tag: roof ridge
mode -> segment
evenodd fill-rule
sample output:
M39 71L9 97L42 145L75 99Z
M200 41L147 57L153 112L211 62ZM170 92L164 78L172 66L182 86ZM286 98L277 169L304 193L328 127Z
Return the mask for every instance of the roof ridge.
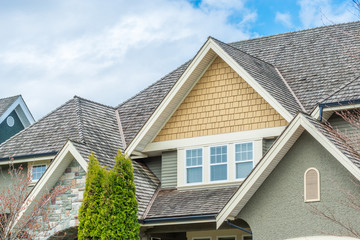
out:
M56 108L55 109L44 116L36 122L35 122L29 126L30 127L25 128L8 139L7 140L0 144L0 147L12 139L21 134L24 132L28 131L30 129L34 126L41 123L43 120L49 116L63 107L68 104L72 101L74 100L72 99L70 99L63 104Z
M77 98L91 103L96 104L101 106L106 107L113 109L115 109L117 108L109 105L108 105L93 101L94 100L90 100L76 95L75 94L73 98L75 99Z
M168 76L184 66L193 60L193 58L191 59L180 65L180 66L168 73L164 76L154 82L148 86L143 89L139 92L133 96L124 101L116 106L115 108L118 109L124 104L130 101L145 91L149 88L151 87L160 81L164 79Z
M74 97L75 105L75 113L77 117L77 124L79 137L81 141L81 142L85 143L85 141L84 137L83 130L82 114L82 110L80 104L80 99L82 99L78 97Z
M328 99L333 96L337 93L343 89L347 86L354 82L355 81L360 78L360 75L358 75L358 76L348 82L345 83L337 89L335 90L326 97L324 98L320 101L318 102L320 103Z
M253 56L253 55L248 53L241 49L235 47L229 44L223 42L213 37L210 37L210 38L215 40L232 48L235 50L239 51L245 54L262 62L271 66L275 69L276 67L272 64L264 60L259 58L260 57Z
M0 98L0 101L3 100L11 98L19 97L22 95L20 94L16 95L3 98Z
M336 27L338 26L352 24L356 23L360 23L360 21L353 21L351 22L341 23L325 25L311 28L302 29L300 30L296 30L288 32L281 33L265 36L251 38L244 40L236 41L228 43L229 44L236 44L236 43L249 41L262 39L267 38L271 38L289 34L296 33L305 32L319 29L326 28Z

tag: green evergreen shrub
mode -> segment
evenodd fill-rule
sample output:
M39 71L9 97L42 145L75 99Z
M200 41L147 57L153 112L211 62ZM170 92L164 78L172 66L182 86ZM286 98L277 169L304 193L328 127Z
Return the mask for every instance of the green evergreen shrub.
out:
M104 207L104 199L107 174L107 172L104 168L99 165L99 163L93 154L89 156L89 162L85 186L85 190L82 204L79 210L79 217L78 238L79 240L86 239L100 239L102 232L101 227L102 221L102 216L101 212Z
M115 158L115 164L113 169L109 171L100 166L94 155L89 157L89 165L86 182L84 197L82 205L80 209L79 217L80 223L78 237L79 240L86 239L139 239L139 230L140 226L138 223L137 214L138 204L135 197L135 188L132 163L130 159L126 158L119 150Z

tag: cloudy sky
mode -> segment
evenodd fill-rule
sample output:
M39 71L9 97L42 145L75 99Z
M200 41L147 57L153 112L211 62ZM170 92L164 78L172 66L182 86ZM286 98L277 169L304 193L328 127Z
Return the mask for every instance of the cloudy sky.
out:
M298 30L335 23L354 21L359 19L352 5L352 0L338 1L332 0L300 0L296 1L280 0L138 0L131 1L113 0L27 0L0 0L0 98L22 94L31 111L37 120L75 95L90 99L107 105L116 106L194 56L209 35L228 42Z

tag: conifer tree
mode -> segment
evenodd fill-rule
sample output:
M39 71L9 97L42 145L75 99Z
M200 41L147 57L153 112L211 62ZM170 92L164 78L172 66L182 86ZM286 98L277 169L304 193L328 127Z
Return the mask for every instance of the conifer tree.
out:
M100 239L102 234L102 216L101 212L104 207L104 200L105 188L107 172L104 168L99 165L99 163L93 154L89 156L89 162L85 186L85 190L82 204L79 210L79 219L78 238L79 240L86 239Z
M126 158L119 150L115 158L115 166L110 172L107 193L106 204L107 208L105 212L106 222L103 233L102 239L139 239L139 227L137 215L138 205L135 195L135 188L132 163L130 159Z

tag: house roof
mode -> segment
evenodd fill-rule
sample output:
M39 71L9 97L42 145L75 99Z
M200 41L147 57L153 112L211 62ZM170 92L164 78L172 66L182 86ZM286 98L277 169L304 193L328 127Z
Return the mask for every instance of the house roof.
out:
M8 97L0 99L0 116L2 116L7 109L17 100L20 95L15 95L17 96Z
M166 190L160 190L155 199L147 215L146 214L146 219L155 218L188 216L197 215L216 214L220 212L220 211L237 189L237 186L227 186L229 187L214 188L191 190L178 190L174 189Z
M15 158L23 158L31 156L39 156L47 154L51 155L55 155L63 148L64 144L70 140L82 157L87 161L89 153L93 152L101 164L107 166L112 167L114 163L114 158L118 149L123 149L118 126L115 114L115 108L104 105L75 96L75 97L64 104L28 128L22 131L0 145L0 159L7 160L11 155ZM133 161L135 184L137 189L136 196L139 203L139 215L141 215L158 187L159 181L151 171L141 162Z
M319 101L327 96L347 82L352 80L359 76L358 62L358 58L357 54L360 44L358 32L360 28L360 22L354 22L350 23L340 24L287 33L243 41L236 42L229 44L265 61L277 67L289 85L305 108L307 112L311 111Z
M356 67L358 58L350 52L360 48L360 41L358 41L358 32L360 25L360 21L350 23L334 25L258 38L226 44L212 38L229 55L241 66L274 98L290 113L294 116L297 111L305 111L309 114L321 100L332 97L338 100L346 100L360 97L360 90L355 80L360 73ZM127 145L131 142L190 64L191 61L184 64L135 96L118 106ZM358 89L352 93L347 92L347 88ZM338 94L334 92L340 88L344 90Z

